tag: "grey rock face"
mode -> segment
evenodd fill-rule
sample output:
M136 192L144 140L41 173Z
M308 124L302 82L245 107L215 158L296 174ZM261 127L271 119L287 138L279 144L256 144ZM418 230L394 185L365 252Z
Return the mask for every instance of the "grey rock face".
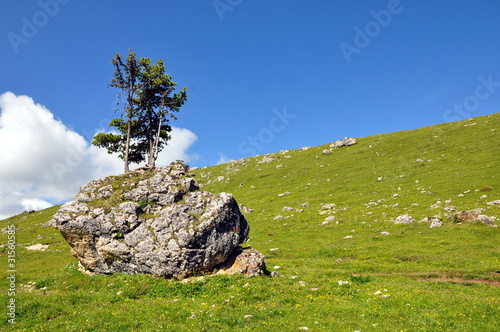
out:
M227 193L216 194L200 191L195 179L186 175L187 168L183 165L176 165L157 168L153 171L135 171L119 177L113 177L92 181L83 186L73 200L63 205L51 221L70 245L72 253L79 261L85 272L93 274L111 274L117 272L134 274L139 273L153 274L168 278L180 278L208 272L217 265L226 261L238 245L248 240L249 226L232 195Z

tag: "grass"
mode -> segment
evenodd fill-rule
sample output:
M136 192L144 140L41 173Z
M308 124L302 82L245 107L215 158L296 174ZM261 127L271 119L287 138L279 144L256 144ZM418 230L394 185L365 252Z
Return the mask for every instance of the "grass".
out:
M312 331L496 331L500 314L500 239L497 228L478 223L455 223L446 219L445 206L452 205L458 210L483 208L486 215L500 217L500 207L485 204L500 197L500 162L500 113L464 121L358 139L358 145L336 149L329 156L321 153L328 145L271 154L275 161L261 164L262 156L196 170L198 180L204 191L233 193L238 202L255 211L245 215L251 227L249 245L264 253L269 270L278 272L280 276L251 278L218 276L185 283L143 275L86 276L80 273L66 243L55 229L41 226L56 212L57 207L0 221L1 229L13 224L17 227L16 272L16 323L14 327L4 319L0 322L0 331L297 331L305 327ZM442 216L445 225L432 229L417 220L434 215ZM10 299L8 280L3 276L0 281L0 298L4 309ZM418 221L408 225L397 225L390 221L402 214L410 214ZM49 251L42 252L26 250L26 244L49 244ZM7 271L7 248L3 247L0 256L2 275ZM328 215L336 215L336 221L322 224ZM333 209L321 209L322 204L336 203ZM0 241L7 245L7 234ZM273 220L280 214L284 219ZM286 206L296 210L282 210Z

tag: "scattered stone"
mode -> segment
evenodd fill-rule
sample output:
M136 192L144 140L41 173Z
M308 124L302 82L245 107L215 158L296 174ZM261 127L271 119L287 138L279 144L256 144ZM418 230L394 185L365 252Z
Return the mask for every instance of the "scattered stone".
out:
M354 237L352 235L348 235L343 238L345 239L349 239Z
M49 245L40 244L36 244L34 245L33 245L26 247L27 250L38 251L46 251L48 249Z
M334 148L345 147L357 144L357 140L354 138L349 138L347 137L342 140L338 140L330 145L331 148Z
M476 221L479 215L481 215L482 211L482 209L475 209L473 210L461 211L456 214L456 218L457 218L459 222L472 222Z
M264 163L269 163L277 159L270 157L272 156L266 155L258 162L259 164Z
M401 215L397 217L394 222L396 224L409 224L415 221L415 219L409 215Z
M496 218L495 217L491 217L484 215L479 215L476 219L487 225L491 225L495 222Z
M286 195L289 195L291 193L287 191L288 192L281 193L276 196L281 197L282 197Z
M431 221L430 229L431 228L441 227L443 225L442 221L436 218L432 218Z
M284 219L285 218L281 215L277 215L279 216L275 216L273 219L274 221L275 219L275 221Z
M338 285L342 286L343 285L350 284L348 283L350 282L346 281L339 280L338 283Z
M332 153L333 152L329 149L324 149L322 152L322 154L328 155Z
M301 150L304 151L309 150L310 147L302 147Z
M285 211L294 211L295 209L291 207L287 206L284 206L282 210Z
M242 204L239 204L240 210L244 211L242 212L245 213L249 213L254 212L254 210Z
M254 249L249 247L245 248L237 247L231 254L227 260L223 263L214 267L220 270L216 273L219 275L233 275L238 274L250 277L256 276L264 274L266 267L263 254Z
M390 233L386 231L383 231L379 234L384 235L390 235Z
M378 177L377 180L379 181L383 181L384 179L384 177Z
M452 212L456 211L456 208L454 206L448 205L444 207L444 211L448 212Z
M338 258L335 262L336 264L340 264L343 260L342 258Z
M331 216L333 215L329 216L325 218L325 222L332 222L336 220L337 219L336 216Z
M492 206L496 206L500 205L500 200L496 200L492 201L485 204Z
M330 204L322 204L319 211L320 214L328 214L335 213L335 210L337 206L333 203L328 203Z

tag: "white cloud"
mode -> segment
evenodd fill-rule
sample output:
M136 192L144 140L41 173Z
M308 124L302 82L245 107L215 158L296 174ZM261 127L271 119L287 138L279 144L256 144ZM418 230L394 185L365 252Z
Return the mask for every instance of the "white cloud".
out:
M188 148L196 141L198 137L194 133L189 130L184 128L180 128L172 127L172 130L170 134L172 138L164 148L159 154L156 162L157 166L162 166L167 165L176 160L182 160L188 163L196 162L199 158L199 155L195 154L187 154Z
M226 163L235 160L228 157L223 154L219 154L219 159L216 164L218 165Z
M79 134L65 126L62 122L56 120L50 111L27 96L17 96L9 91L0 96L0 159L0 219L19 213L24 210L47 208L51 203L69 200L77 191L80 186L93 179L123 172L123 162L119 158L91 145ZM197 159L197 155L189 155L186 151L198 137L187 129L173 128L171 141L158 158L158 167L177 159L182 159L189 162Z

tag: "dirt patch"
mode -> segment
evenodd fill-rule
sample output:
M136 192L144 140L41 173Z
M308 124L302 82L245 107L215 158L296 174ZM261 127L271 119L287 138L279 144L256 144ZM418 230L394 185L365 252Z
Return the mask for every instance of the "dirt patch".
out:
M419 277L418 280L425 281L446 282L468 283L472 283L487 284L491 286L498 287L500 287L500 280L489 280L467 279L454 277L454 278L443 277L439 277L429 278Z

